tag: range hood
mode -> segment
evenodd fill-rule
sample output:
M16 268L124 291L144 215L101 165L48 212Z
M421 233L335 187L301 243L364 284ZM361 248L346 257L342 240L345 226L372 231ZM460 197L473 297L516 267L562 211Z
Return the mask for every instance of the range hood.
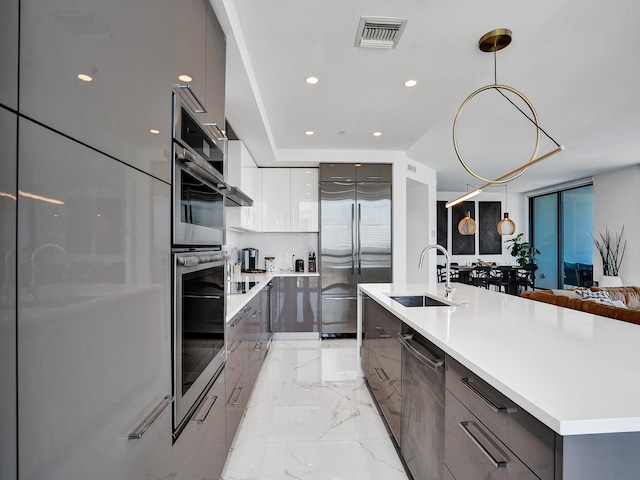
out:
M253 206L253 200L245 193L237 187L228 186L223 192L224 196L224 206L236 207L245 206Z

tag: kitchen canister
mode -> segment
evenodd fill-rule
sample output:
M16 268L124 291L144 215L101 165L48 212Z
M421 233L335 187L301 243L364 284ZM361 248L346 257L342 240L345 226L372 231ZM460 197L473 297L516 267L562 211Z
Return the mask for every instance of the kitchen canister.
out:
M267 272L272 272L275 270L275 266L274 261L275 257L265 257L265 268Z

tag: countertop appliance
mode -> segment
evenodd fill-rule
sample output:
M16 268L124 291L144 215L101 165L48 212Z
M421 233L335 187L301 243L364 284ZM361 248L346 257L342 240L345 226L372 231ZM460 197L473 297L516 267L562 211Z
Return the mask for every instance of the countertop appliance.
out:
M295 264L295 272L298 273L303 273L304 271L304 260L302 259L296 259Z
M242 271L249 272L254 271L259 269L258 262L259 264L259 250L254 248L244 248L241 252Z
M177 437L209 386L223 366L226 359L225 348L225 284L226 274L224 253L218 251L199 251L173 253L174 288L173 325L173 377L174 381L173 390L175 396L173 429Z
M391 230L391 164L320 164L320 243L319 264L321 280L321 332L323 337L345 335L355 335L357 330L357 283L386 283L392 281L391 254L392 243Z

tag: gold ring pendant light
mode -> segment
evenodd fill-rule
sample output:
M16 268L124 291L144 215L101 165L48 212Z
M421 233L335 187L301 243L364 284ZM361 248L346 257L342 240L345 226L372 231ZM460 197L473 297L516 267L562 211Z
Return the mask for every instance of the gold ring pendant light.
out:
M497 184L504 184L517 178L521 175L531 166L563 150L564 146L560 145L542 129L536 112L530 101L519 91L509 86L496 83L481 87L469 95L460 106L456 114L453 125L453 141L455 152L464 169L474 177L485 183L455 200L447 203L446 209L482 192L483 188ZM457 126L459 118L464 108L471 99L487 90L497 90L506 97L500 90L510 92L520 98L527 106L531 113L531 118L511 102L515 108L521 111L536 127L536 137L534 149L530 159L524 164L494 179L486 178L474 172L465 162L459 150L457 140ZM496 29L484 35L479 42L479 49L484 52L493 52L495 58L495 53L511 43L512 32L507 29ZM537 158L541 131L556 144L556 148Z

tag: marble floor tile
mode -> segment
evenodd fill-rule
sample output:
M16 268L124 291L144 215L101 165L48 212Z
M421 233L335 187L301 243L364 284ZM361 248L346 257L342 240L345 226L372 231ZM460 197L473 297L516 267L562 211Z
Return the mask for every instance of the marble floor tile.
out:
M327 340L278 340L273 342L248 403L248 407L232 446L222 476L222 480L285 479L406 480L407 476L392 442L362 377L355 339L331 339Z

